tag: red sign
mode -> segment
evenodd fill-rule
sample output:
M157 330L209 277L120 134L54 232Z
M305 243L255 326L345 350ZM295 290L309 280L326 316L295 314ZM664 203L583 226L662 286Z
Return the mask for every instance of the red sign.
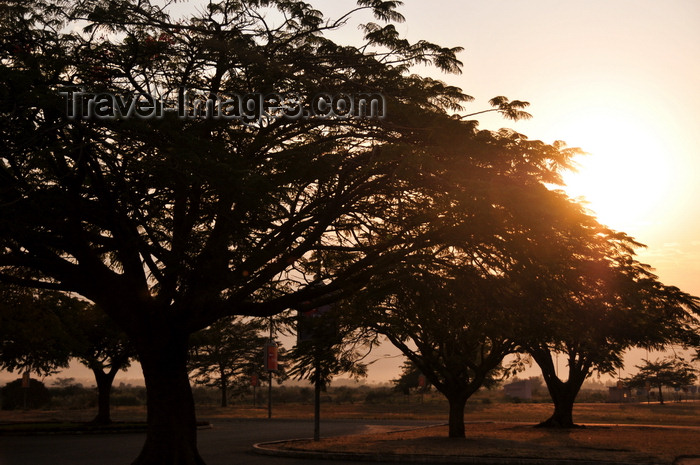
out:
M418 378L418 386L422 388L425 387L426 383L426 378L425 376L421 374Z
M265 346L265 369L268 371L278 371L278 353L277 346L273 343L266 343Z

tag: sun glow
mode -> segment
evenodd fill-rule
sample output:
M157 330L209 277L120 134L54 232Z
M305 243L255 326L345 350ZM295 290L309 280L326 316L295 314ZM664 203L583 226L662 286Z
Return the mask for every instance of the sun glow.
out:
M603 109L594 109L568 121L566 131L574 142L589 154L578 159L578 172L565 174L566 192L573 197L581 197L602 223L638 237L641 233L654 225L663 211L669 185L669 169L666 155L669 149L658 129L647 123L641 118L619 114Z

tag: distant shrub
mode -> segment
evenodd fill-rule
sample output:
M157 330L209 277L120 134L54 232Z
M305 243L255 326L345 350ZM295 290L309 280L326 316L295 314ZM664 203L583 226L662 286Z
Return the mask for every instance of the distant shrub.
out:
M396 392L392 389L386 388L376 388L371 390L366 394L365 399L365 403L385 403L392 402Z
M50 406L54 408L75 410L79 409L94 408L97 402L95 388L85 388L81 383L71 383L70 379L63 382L58 386L53 386L48 389L51 394L51 402Z
M138 406L145 405L145 400L137 393L122 393L118 392L111 395L110 401L111 405L116 406Z
M49 391L42 382L32 379L29 380L29 384L27 388L22 388L22 379L18 379L7 384L1 390L2 403L0 407L3 410L10 410L26 408L31 409L36 409L45 407L50 403L51 395Z
M332 392L333 398L336 403L347 403L354 404L358 399L358 389L345 386L341 386L333 389Z

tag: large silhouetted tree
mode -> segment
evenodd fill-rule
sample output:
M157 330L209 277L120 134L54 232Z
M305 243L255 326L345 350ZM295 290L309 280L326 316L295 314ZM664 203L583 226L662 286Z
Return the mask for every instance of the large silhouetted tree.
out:
M504 357L516 350L514 326L509 319L513 315L511 302L499 296L508 292L502 288L509 285L501 278L463 270L447 276L436 277L440 270L428 270L407 276L406 270L391 287L393 292L381 301L372 302L372 313L367 315L370 327L387 337L420 371L434 387L446 397L449 403L449 438L465 438L464 410L467 399L484 385L488 386L504 372L501 364Z
M330 21L308 4L295 0L213 0L198 12L181 19L170 18L168 6L146 0L85 1L43 0L32 2L8 0L0 9L0 279L28 286L75 292L98 304L132 340L143 369L148 395L148 434L137 464L202 464L196 445L196 420L186 364L189 335L230 314L266 316L293 307L311 307L332 301L358 288L379 269L414 259L414 252L440 239L436 232L451 219L430 213L433 205L449 206L445 184L463 174L478 178L478 166L502 150L520 153L520 158L506 157L501 169L513 172L537 171L566 159L559 147L532 142L517 134L476 132L476 123L448 117L470 98L458 89L408 72L414 64L431 64L446 72L459 72L458 48L444 48L426 41L410 42L400 37L393 23L402 20L396 1L358 0L356 9L369 11L383 24L364 24L364 45L344 47L323 34L343 25L348 16ZM327 106L314 95L375 95L380 92L387 105L375 114L384 118L322 117ZM303 259L317 249L344 266L323 266L310 287L304 278ZM491 104L508 118L522 117L523 103L498 97ZM203 103L266 94L257 106L238 108ZM183 114L164 110L159 117L146 118L157 106L149 98L177 104ZM298 104L290 95L305 97L309 105ZM103 117L119 108L120 117ZM33 278L16 278L20 269Z
M568 204L562 194L547 189L542 183L542 172L516 173L501 169L508 164L502 159L512 155L515 166L518 157L503 150L497 163L481 166L480 179L464 184L457 182L452 191L454 202L450 211L452 230L446 232L441 245L432 249L432 257L419 264L396 269L377 277L347 305L360 311L359 320L388 338L426 377L430 383L449 400L449 437L464 438L464 407L468 398L484 385L488 385L501 376L519 368L519 358L512 365L501 366L505 356L519 351L523 332L531 323L533 312L524 297L530 282L532 244L545 235L553 235L564 212L561 207Z
M624 352L635 346L659 350L669 343L682 343L694 338L696 323L693 313L699 313L698 299L673 287L662 284L648 267L634 259L634 249L641 246L627 235L613 231L601 225L574 202L568 202L568 206L560 210L562 219L552 234L533 235L530 247L530 260L526 270L523 299L531 307L531 325L524 325L520 343L539 365L554 405L553 415L539 426L573 428L573 408L576 397L585 379L594 372L613 373L622 366ZM564 356L566 367L559 375L554 361L557 354Z

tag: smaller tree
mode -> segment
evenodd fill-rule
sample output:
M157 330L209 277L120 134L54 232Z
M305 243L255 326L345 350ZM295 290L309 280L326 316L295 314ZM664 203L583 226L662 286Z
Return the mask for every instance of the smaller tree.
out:
M516 352L517 348L515 341L516 323L512 316L513 307L509 291L511 284L506 277L480 272L477 268L464 265L448 272L444 269L426 267L400 270L395 276L383 276L376 289L370 291L368 302L354 302L357 308L372 310L362 311L365 325L385 337L407 357L436 389L445 396L449 404L449 438L465 438L464 410L467 400L482 387L492 387L499 379L519 369L520 358L507 367L501 365L505 356Z
M0 287L0 368L12 372L26 372L44 376L53 374L68 366L71 355L71 337L65 330L58 315L60 311L73 304L58 292L36 290L5 284Z
M111 422L110 409L110 396L113 380L120 369L126 369L134 355L134 350L126 336L103 311L91 303L58 291L36 290L3 284L0 291L0 368L29 372L47 376L67 367L71 358L75 358L93 371L98 389L98 412L92 423L107 424Z
M320 440L320 394L327 388L334 376L345 373L357 379L366 376L367 366L363 361L372 349L374 338L356 325L340 307L325 306L306 312L300 312L294 324L297 329L297 343L288 355L291 362L289 374L297 379L308 379L314 384L314 440Z
M73 305L59 315L63 325L71 340L71 355L92 371L96 381L98 392L98 412L91 423L98 424L111 424L110 398L113 382L116 375L120 370L126 370L130 365L130 360L136 357L135 350L127 337L101 309L89 302L73 299Z
M429 384L424 376L413 362L409 361L405 361L401 368L402 372L399 378L392 380L396 390L406 395L410 394L411 389L425 391L429 390ZM423 386L421 386L420 376L423 376L424 382Z
M636 367L639 371L637 374L623 381L628 387L633 388L649 387L658 389L659 401L662 405L664 403L662 387L680 387L693 384L697 379L697 370L691 366L691 364L678 357L669 357L665 359L652 362L648 360L643 360L644 364Z
M239 317L227 317L218 321L207 328L192 335L190 339L190 358L188 364L191 377L195 383L219 388L221 395L221 407L227 406L230 392L236 386L241 384L244 377L249 376L258 370L262 362L262 350L267 338L262 335L267 323L262 319L246 319Z
M373 339L368 336L367 332L360 330L340 312L340 308L333 309L329 306L325 306L320 309L298 315L297 326L297 343L287 357L291 360L290 375L298 379L308 379L315 383L319 382L324 390L336 375L345 373L355 378L360 378L366 376L367 368L366 364L362 362L369 353L373 344Z

